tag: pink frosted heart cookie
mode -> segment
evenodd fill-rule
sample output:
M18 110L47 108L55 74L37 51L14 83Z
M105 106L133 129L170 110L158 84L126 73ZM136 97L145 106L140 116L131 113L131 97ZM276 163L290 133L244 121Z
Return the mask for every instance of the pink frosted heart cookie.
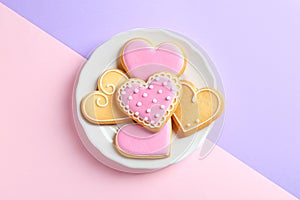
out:
M133 158L155 159L168 157L170 154L171 138L172 134L172 130L171 119L166 124L160 131L155 134L138 124L131 124L125 125L119 129L117 133L114 138L114 144L117 151L122 155L126 157Z
M128 73L130 77L138 78L142 79L146 81L150 75L161 71L165 71L170 72L177 75L181 75L184 71L186 66L186 61L185 56L183 51L180 47L173 43L162 43L155 47L150 41L142 38L137 38L129 41L122 48L120 57L122 66Z
M121 110L129 116L138 123L153 132L159 131L165 124L169 119L176 109L180 99L182 91L182 87L179 78L175 75L168 72L159 72L161 73L156 73L151 76L146 83L142 79L133 78L128 80L118 89L117 100Z

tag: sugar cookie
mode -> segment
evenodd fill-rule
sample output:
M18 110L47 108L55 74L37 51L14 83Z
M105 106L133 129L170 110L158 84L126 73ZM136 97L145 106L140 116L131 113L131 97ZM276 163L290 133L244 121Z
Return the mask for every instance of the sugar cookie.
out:
M158 46L154 46L151 42L146 39L142 38L137 38L127 41L121 50L120 57L121 63L124 69L128 72L129 76L133 78L137 78L141 79L145 81L149 78L149 76L155 73L162 71L170 72L177 75L181 75L184 71L186 67L186 62L185 55L183 51L179 46L174 43L167 42L159 44Z
M153 132L156 132L160 130L172 115L176 108L180 100L182 87L179 78L175 75L168 72L162 72L153 74L146 83L143 80L134 78L128 80L118 89L117 100L121 110L129 116L138 123Z
M115 69L110 69L106 71L99 77L97 85L98 85L98 91L93 91L88 94L82 99L81 104L81 111L85 119L92 123L97 124L113 124L125 122L130 120L130 118L122 112L119 109L117 105L115 105L114 94L117 87L129 79L127 77L121 70Z
M194 86L191 82L185 80L181 81L182 87L182 96L181 100L177 108L172 117L174 121L174 130L182 137L188 136L203 128L207 126L223 113L224 106L224 102L222 94L217 91L217 90L209 88L205 88L199 89Z
M155 134L138 124L129 124L125 125L119 129L114 138L114 145L117 151L122 155L129 158L150 159L166 158L170 155L171 147L172 127L171 118L166 124L160 131Z

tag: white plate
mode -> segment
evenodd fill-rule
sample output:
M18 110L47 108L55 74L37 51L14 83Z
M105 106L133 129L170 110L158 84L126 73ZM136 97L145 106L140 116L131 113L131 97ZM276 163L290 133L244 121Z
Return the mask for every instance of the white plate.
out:
M109 68L116 68L118 60L119 52L124 43L132 38L139 37L147 38L155 44L171 41L178 43L185 50L187 61L187 66L182 78L192 81L198 87L212 87L223 91L222 85L218 75L212 63L202 49L186 38L176 33L160 29L134 29L117 35L107 41L96 49L81 70L74 86L73 101L73 111L75 124L80 137L86 147L94 157L104 164L117 170L126 172L137 173L149 172L163 168L176 163L189 155L201 146L205 140L207 136L212 130L216 123L222 124L224 119L223 117L204 129L188 137L178 139L173 132L172 148L170 157L162 159L156 159L150 160L125 158L115 151L113 144L113 138L117 129L117 125L94 125L88 122L82 117L80 109L80 103L83 97L91 91L95 90L98 77L105 70ZM214 130L214 132L219 134L220 128Z

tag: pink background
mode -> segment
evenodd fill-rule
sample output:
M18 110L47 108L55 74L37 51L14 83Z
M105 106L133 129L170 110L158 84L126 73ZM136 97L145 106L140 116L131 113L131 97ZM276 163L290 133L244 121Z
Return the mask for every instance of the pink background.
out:
M0 77L1 103L0 156L1 160L0 171L0 199L109 199L129 198L134 199L165 199L296 199L289 194L217 146L211 155L204 160L199 160L198 151L181 163L152 174L134 175L117 172L106 167L95 160L84 148L77 135L72 122L71 95L76 72L84 62L84 58L28 22L0 3L0 28L1 32L0 43Z

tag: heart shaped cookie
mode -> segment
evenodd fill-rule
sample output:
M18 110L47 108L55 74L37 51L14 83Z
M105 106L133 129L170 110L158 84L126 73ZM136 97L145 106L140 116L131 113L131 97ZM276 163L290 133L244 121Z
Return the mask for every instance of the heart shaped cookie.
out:
M185 81L181 81L182 87L182 96L185 98L182 98L177 108L172 117L174 121L174 128L175 132L179 133L179 136L183 137L188 136L205 127L209 125L214 120L222 114L224 107L224 102L223 97L220 92L214 89L208 88L197 89L193 84L188 81L184 80Z
M181 95L181 86L179 78L175 75L168 72L162 72L153 74L146 83L143 80L134 78L130 79L120 86L117 96L118 103L122 111L129 116L138 123L151 131L156 132L160 130L165 124L169 119L175 110L179 102Z
M106 71L99 77L97 85L98 85L98 91L93 91L88 94L82 99L81 104L81 112L85 119L92 123L97 124L113 124L125 122L132 120L126 115L120 111L117 105L115 105L115 99L114 101L115 96L114 94L117 87L129 79L127 77L121 70L115 69L110 69Z
M142 38L136 38L126 42L122 49L120 54L121 63L123 67L128 73L130 77L138 78L145 81L153 74L162 71L170 72L174 74L179 75L183 73L185 69L186 65L186 61L185 56L183 51L180 47L173 43L162 43L155 47L150 41Z
M169 157L170 153L172 130L171 119L166 124L160 131L155 134L138 124L127 124L120 128L114 138L114 144L117 151L122 155L126 157L133 158L153 159Z

